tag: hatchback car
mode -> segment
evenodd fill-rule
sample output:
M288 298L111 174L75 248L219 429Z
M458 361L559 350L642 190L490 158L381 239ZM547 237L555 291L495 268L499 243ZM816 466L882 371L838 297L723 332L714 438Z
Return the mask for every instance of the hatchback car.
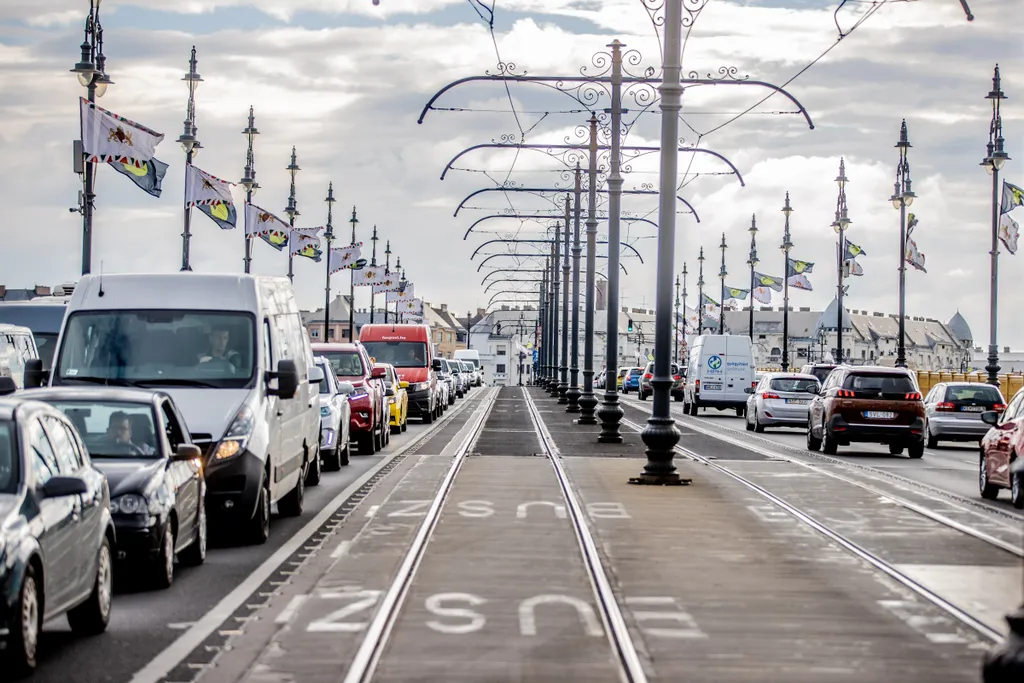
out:
M0 641L3 645L4 673L28 674L36 668L39 633L44 622L65 613L73 632L83 636L105 631L110 618L112 591L112 553L115 537L108 484L102 473L94 467L76 429L64 414L45 403L21 398L0 398ZM14 384L9 377L0 378L0 395L13 394Z
M775 426L806 427L808 420L808 411L811 400L809 394L812 390L816 392L821 387L818 379L814 375L794 373L768 373L763 376L756 387L748 389L749 397L747 403L745 425L747 430L762 433L766 427Z
M644 369L639 367L633 367L635 368L630 368L628 374L625 376L622 387L622 392L627 395L631 391L639 391L639 384L640 378L643 373Z
M33 390L31 396L62 411L76 428L96 468L106 476L110 491L110 508L116 531L115 554L126 572L157 588L167 588L173 583L175 558L185 566L199 566L205 561L207 547L206 486L200 463L202 452L191 440L189 430L170 396L162 391L111 387L59 387Z
M678 402L683 402L683 395L685 376L683 372L676 363L672 363L671 368L671 374L673 381L670 391L671 397ZM641 400L645 400L654 393L651 384L654 371L654 363L650 361L647 365L643 373L640 377L638 388L638 395Z
M888 444L890 454L899 455L906 449L910 458L921 458L924 451L925 410L923 400L913 377L905 369L865 366L839 366L832 370L818 392L811 386L807 393L815 392L810 403L806 436L807 448L812 451L823 450L826 454L835 455L838 446L858 442Z
M338 471L343 466L347 466L350 461L351 408L348 397L356 392L354 386L347 382L339 382L327 358L318 356L314 361L324 371L324 377L319 386L319 398L321 421L320 455L325 471Z
M408 412L408 382L400 379L394 366L387 364L377 364L382 367L388 372L385 377L386 395L388 401L390 417L389 426L392 433L404 432L407 428Z
M1000 488L1010 488L1011 503L1018 509L1024 509L1024 474L1020 462L1024 454L1024 389L1018 391L1003 412L989 411L982 413L982 421L992 427L982 439L980 449L980 460L979 483L982 497L992 500L997 499Z
M1005 400L997 387L982 383L948 382L936 385L925 398L926 420L926 436L928 448L936 448L940 440L951 441L979 441L989 430L989 425L982 421L981 414L988 411L1002 412L1005 408Z

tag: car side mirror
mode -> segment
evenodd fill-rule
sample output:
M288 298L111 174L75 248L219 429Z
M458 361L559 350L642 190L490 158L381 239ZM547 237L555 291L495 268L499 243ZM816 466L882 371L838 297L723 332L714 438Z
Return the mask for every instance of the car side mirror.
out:
M44 386L49 379L49 371L45 370L41 359L28 359L24 365L24 382L25 388L38 388Z
M0 376L0 396L5 396L13 394L18 390L17 386L13 378L8 376Z
M202 455L201 449L197 446L193 444L179 444L175 452L170 459L173 462L180 462L200 459Z
M295 362L291 360L282 360L278 362L277 371L269 374L268 379L272 380L277 379L277 388L267 387L268 394L277 396L283 399L293 399L298 389L299 381L297 369Z
M371 378L376 379L382 379L386 378L387 374L386 369L382 367L374 367L371 372Z
M402 379L399 383L400 388L407 389L409 386L409 382Z
M318 366L314 365L309 368L308 373L308 380L310 384L318 384L323 381L325 377L322 369Z
M84 480L76 477L60 476L54 476L39 488L43 498L56 498L88 494L88 487Z
M997 424L999 417L999 413L996 411L986 411L981 414L981 418L984 423L995 426Z
M396 392L395 392L394 388L389 387L386 391L385 394L386 396L391 397L396 396Z
M431 366L432 370L436 372L440 372L442 368L441 364L440 359L434 359Z
M355 388L353 384L349 382L339 382L339 394L349 395L355 392Z

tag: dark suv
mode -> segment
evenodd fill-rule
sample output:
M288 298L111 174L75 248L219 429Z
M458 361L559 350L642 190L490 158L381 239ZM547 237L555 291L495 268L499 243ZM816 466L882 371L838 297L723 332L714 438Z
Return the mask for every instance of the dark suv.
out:
M915 381L906 369L863 366L838 366L831 371L818 393L812 387L808 393L816 393L809 407L807 441L807 449L814 451L821 449L827 454L834 455L839 445L848 445L853 442L886 443L891 454L900 455L906 447L910 458L921 458L924 452L925 406Z

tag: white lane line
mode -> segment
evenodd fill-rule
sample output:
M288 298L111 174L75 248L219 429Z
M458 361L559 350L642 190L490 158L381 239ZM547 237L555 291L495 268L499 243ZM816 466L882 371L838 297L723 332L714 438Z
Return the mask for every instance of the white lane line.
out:
M335 549L330 555L330 559L338 559L342 557L347 554L352 542L349 540L344 540L346 541L341 541Z
M422 434L411 440L394 453L387 456L342 491L300 530L289 539L258 567L242 582L189 629L160 653L130 679L130 683L157 683L182 661L243 604L266 580L326 522L333 516L341 505L389 463L448 423L443 420L430 425ZM450 413L452 419L471 403L466 401L457 412Z
M275 623L281 625L288 624L297 612L309 598L309 594L301 594L293 597L286 606L275 619Z

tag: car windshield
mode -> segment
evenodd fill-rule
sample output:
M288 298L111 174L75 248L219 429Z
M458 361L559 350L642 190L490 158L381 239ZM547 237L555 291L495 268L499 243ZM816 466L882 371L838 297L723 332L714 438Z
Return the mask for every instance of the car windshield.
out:
M52 366L58 334L44 333L32 333L37 347L38 355L44 368L50 368Z
M909 376L900 374L878 373L876 374L852 374L847 379L845 388L865 392L875 392L887 394L903 394L918 391Z
M197 386L219 388L245 388L254 382L254 319L250 314L175 310L133 310L129 311L86 311L74 313L68 319L53 384L97 384L151 386Z
M945 399L947 401L974 401L988 403L1003 403L1002 396L994 386L979 383L966 386L952 386L947 388Z
M426 344L422 342L398 341L366 341L363 345L371 357L378 363L386 363L399 368L411 368L426 367L427 349Z
M329 378L329 374L332 370L329 366L317 364L318 366L324 373L324 379L319 382L319 393L322 395L327 395L331 394L331 384Z
M365 376L365 372L361 356L357 351L331 351L321 352L320 354L328 359L336 376L340 377L361 378Z
M154 427L152 407L148 404L130 402L66 401L47 401L67 416L79 433L91 457L96 458L155 458L159 456L157 431Z
M833 368L829 366L823 366L819 367L812 367L808 373L814 376L821 382L825 380L831 372Z
M17 492L19 475L19 460L14 439L15 424L10 421L0 421L0 494L12 494Z
M807 378L773 378L770 383L770 388L775 391L806 393L808 389L812 387L816 388L819 386L819 382L813 379Z
M630 370L630 376L637 376L641 374L642 374L643 370L640 368L634 368Z

